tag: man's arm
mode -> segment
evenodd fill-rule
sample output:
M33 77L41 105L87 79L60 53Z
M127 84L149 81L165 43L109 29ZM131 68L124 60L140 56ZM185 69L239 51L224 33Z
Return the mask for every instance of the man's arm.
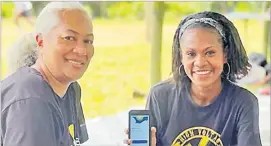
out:
M59 146L58 140L59 135L58 134L59 126L56 126L58 123L53 115L52 109L46 103L39 99L29 98L29 99L18 101L12 104L2 113L1 118L1 128L3 135L3 145L6 146Z

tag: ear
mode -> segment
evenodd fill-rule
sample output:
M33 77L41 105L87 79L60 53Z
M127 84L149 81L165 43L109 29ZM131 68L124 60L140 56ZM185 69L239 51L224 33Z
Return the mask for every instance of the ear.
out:
M40 33L36 35L36 41L38 48L43 48L43 37L41 33Z

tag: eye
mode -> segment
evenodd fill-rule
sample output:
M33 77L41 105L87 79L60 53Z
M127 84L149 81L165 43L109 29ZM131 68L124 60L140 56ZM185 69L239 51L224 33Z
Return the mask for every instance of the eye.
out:
M210 56L214 54L216 52L212 51L207 51L205 54Z
M67 36L65 37L61 37L65 40L74 41L75 39L75 37L71 36Z
M93 40L84 40L84 43L93 44Z
M187 52L187 55L190 56L194 56L197 55L193 52Z

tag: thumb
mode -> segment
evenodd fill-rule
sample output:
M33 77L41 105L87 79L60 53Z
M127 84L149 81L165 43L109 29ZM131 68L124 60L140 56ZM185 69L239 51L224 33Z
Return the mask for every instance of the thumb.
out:
M151 127L151 140L152 146L156 146L156 128L155 127Z

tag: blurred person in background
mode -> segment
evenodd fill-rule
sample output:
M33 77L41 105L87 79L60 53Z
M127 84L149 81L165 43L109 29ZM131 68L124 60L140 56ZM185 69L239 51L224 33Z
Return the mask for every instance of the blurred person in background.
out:
M94 54L93 39L93 28L91 19L81 4L77 2L51 2L43 9L37 19L36 28L35 32L26 35L14 45L10 52L16 52L14 57L19 57L10 62L11 66L10 71L11 74L1 82L1 145L8 146L70 146L85 142L88 139L85 122L80 100L81 96L81 90L79 84L75 81L81 78L88 67L90 61ZM79 26L77 22L81 22Z
M246 85L261 86L258 93L261 95L270 95L271 74L271 64L267 62L266 57L262 54L254 52L252 52L248 57L251 65L251 69L250 70L246 76L239 80L237 80L237 84L242 85ZM262 87L262 86L266 86L267 87Z
M34 21L32 19L32 7L33 7L31 2L27 1L20 1L16 2L13 2L15 6L14 11L14 21L16 25L19 29L19 31L23 32L22 28L19 22L20 19L24 19L25 20L33 27L34 27Z

